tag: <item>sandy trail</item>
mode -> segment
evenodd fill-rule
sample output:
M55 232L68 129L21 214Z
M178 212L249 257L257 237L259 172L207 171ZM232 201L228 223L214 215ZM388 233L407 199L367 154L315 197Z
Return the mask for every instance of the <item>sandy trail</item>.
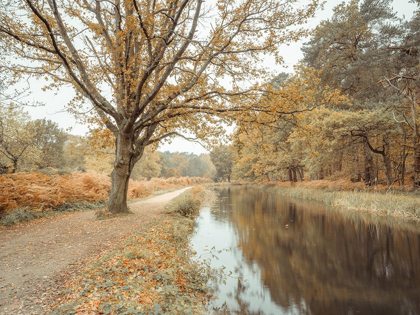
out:
M188 189L188 187L131 204L130 209L136 214L118 218L100 221L95 219L94 211L75 213L53 217L32 222L31 223L0 231L0 314L43 314L47 313L54 294L60 290L65 279L71 276L79 270L87 260L104 251L112 248L125 238L159 215L166 203Z

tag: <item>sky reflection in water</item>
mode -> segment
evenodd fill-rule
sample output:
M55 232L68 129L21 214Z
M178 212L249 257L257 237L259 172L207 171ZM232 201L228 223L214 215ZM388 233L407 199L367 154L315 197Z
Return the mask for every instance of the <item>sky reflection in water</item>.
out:
M420 227L387 221L381 222L357 213L344 214L319 205L285 199L248 187L231 187L218 190L219 200L210 208L202 209L198 222L197 232L192 241L192 245L202 259L209 259L213 268L226 267L225 273L233 272L232 276L226 277L226 285L219 281L212 283L218 298L212 301L212 307L219 308L225 304L225 311L212 313L236 314L420 314ZM218 259L212 257L213 252Z

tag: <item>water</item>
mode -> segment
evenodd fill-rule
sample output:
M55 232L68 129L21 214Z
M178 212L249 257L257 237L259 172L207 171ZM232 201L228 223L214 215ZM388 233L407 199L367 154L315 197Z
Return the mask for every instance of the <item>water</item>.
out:
M215 296L209 308L209 313L220 314L405 314L420 314L420 226L413 224L405 224L399 221L371 218L356 212L335 211L316 204L287 199L248 187L231 187L217 190L218 200L213 206L202 209L192 244L201 259L207 259L213 268L223 268L227 277L211 283Z

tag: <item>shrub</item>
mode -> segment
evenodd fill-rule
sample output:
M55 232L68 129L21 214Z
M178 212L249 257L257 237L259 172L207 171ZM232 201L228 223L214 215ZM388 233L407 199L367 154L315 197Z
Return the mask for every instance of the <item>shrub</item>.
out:
M197 186L185 192L176 198L171 201L165 208L167 213L174 213L186 217L193 217L197 216L202 202L204 199L205 193L203 187Z
M94 202L103 201L107 199L110 189L111 182L109 177L105 174L97 173L93 171L83 172L75 172L71 174L54 174L52 169L45 169L44 172L52 175L32 172L25 173L7 174L0 177L0 215L3 215L17 208L26 208L37 212L50 211L68 204L73 204L77 202ZM165 190L188 185L194 182L198 182L202 179L192 178L173 178L171 179L153 179L149 181L136 181L130 180L128 194L128 198L143 198L151 195L154 191L161 190Z
M0 226L10 226L18 223L31 221L39 217L40 217L40 215L22 208L19 208L14 211L3 216L0 220Z

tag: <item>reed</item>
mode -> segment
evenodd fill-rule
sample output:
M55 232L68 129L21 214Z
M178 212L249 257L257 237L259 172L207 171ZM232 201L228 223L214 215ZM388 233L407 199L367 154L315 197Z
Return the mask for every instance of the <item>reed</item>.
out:
M389 216L420 220L420 197L414 192L394 191L382 189L372 190L361 190L357 189L349 190L344 189L339 185L333 186L330 184L321 183L317 186L313 184L309 185L286 185L282 183L280 184L274 184L258 186L263 189L272 192L285 196L309 200L323 203L327 205L343 209L367 212L382 216Z

